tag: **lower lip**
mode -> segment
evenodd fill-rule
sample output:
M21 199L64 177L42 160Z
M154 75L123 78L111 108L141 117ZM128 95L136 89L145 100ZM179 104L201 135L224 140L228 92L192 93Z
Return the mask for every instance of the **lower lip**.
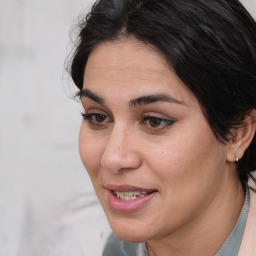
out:
M137 211L147 204L153 198L157 192L154 192L146 196L137 198L138 199L130 200L124 200L118 199L112 191L108 191L108 198L110 205L114 211L119 212L126 213L133 212Z

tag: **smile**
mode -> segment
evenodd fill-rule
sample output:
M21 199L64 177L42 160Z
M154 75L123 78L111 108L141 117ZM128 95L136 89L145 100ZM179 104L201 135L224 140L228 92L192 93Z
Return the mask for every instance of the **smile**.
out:
M127 185L120 185L122 186L114 185L107 185L105 186L107 193L107 200L109 205L112 209L113 211L123 213L129 213L138 211L151 202L154 197L158 192L157 190L153 189L145 189L133 186Z
M149 192L143 191L139 192L141 191L135 191L125 192L113 191L113 192L116 196L119 199L128 201L131 200L136 200L138 198L142 198L150 194Z

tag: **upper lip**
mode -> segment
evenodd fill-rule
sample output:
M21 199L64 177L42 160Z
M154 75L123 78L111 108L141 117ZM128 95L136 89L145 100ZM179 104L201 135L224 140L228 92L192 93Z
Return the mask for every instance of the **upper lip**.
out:
M148 192L150 193L156 191L156 189L148 189L135 186L126 184L122 185L108 184L104 186L107 190L122 192L138 191L143 192Z

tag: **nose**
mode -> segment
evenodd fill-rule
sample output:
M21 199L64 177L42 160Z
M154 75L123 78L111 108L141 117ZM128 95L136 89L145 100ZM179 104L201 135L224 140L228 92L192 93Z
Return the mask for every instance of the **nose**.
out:
M134 170L138 168L141 164L142 160L138 151L138 143L136 139L132 130L124 127L114 127L111 132L108 139L106 146L101 159L101 164L103 168L115 174L126 171L130 170Z

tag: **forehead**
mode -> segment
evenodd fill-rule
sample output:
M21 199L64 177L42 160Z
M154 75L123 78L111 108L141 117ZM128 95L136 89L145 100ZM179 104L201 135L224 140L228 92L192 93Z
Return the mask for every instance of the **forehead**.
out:
M84 83L83 88L92 90L101 95L109 91L128 95L133 94L132 97L139 96L143 94L158 93L170 93L181 101L191 100L191 97L194 98L192 94L175 73L165 59L154 47L134 39L126 39L118 41L111 41L103 42L94 49L90 55L85 69L84 78Z
M137 40L132 38L130 39L123 39L112 41L107 41L103 42L96 47L91 53L89 57L87 65L90 64L91 67L97 67L105 68L103 67L116 68L121 64L123 65L119 67L127 68L140 67L144 67L148 69L156 70L160 71L159 68L159 64L161 64L160 66L167 70L169 67L164 57L159 54L156 48L150 45ZM96 59L95 63L95 56L101 56L101 61L99 64ZM111 62L108 60L111 59Z

